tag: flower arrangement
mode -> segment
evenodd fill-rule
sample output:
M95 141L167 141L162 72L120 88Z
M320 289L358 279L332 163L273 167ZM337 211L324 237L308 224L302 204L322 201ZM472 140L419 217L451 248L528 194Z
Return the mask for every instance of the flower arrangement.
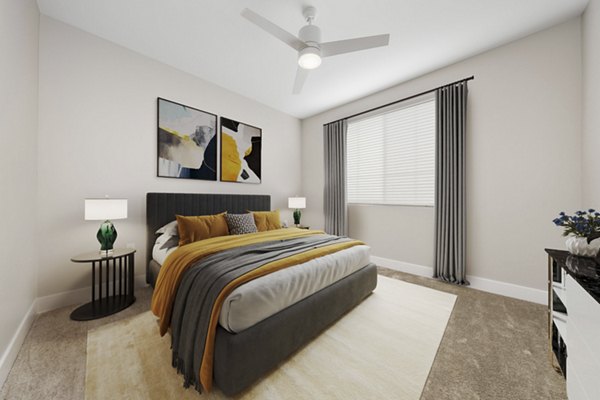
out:
M562 236L566 236L570 235L580 237L586 237L595 232L600 232L600 213L593 209L589 209L586 211L576 211L574 215L570 216L562 212L559 213L559 217L554 219L553 222L556 226L561 226L565 228Z

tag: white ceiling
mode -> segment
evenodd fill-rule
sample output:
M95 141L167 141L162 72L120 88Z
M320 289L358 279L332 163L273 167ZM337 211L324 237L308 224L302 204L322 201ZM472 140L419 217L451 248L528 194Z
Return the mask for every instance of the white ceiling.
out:
M42 13L189 73L299 118L305 118L394 85L553 25L580 14L587 4L588 0L347 0L37 0ZM387 33L391 33L390 46L325 59L319 68L311 72L300 95L291 95L297 64L295 51L241 17L240 11L246 6L294 34L305 24L302 14L303 6L317 6L318 14L315 24L321 28L324 42Z

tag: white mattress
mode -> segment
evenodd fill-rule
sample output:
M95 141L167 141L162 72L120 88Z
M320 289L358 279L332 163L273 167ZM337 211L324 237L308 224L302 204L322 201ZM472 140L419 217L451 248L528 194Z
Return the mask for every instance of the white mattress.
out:
M219 323L227 330L231 332L240 332L309 296L358 270L369 263L370 255L370 248L365 245L356 246L272 273L244 284L234 290L226 299L220 314Z
M294 266L261 277L242 285L234 290L225 300L220 315L219 322L222 327L232 333L240 332L292 305L362 268L370 262L370 248L365 245L359 245ZM153 259L161 265L167 257L175 248L160 250L164 239L159 244L159 239L153 249Z

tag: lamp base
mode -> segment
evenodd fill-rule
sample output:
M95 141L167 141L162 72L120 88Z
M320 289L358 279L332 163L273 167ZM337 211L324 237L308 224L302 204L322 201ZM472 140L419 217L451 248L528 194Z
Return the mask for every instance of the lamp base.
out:
M108 249L110 250L99 250L99 254L103 257L112 257L114 250L112 249Z
M301 225L300 224L301 212L299 209L295 209L294 213L293 211L294 224L297 226Z
M96 235L97 239L101 245L100 254L106 254L106 256L112 255L113 249L113 245L116 240L117 236L117 232L114 226L110 220L106 220L100 227Z

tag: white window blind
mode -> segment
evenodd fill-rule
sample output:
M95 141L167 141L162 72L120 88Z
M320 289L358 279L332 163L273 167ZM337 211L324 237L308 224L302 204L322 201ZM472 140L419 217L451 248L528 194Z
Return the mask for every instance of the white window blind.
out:
M434 206L435 131L435 98L429 97L412 103L349 121L347 135L347 194L349 203L362 204L407 205Z

